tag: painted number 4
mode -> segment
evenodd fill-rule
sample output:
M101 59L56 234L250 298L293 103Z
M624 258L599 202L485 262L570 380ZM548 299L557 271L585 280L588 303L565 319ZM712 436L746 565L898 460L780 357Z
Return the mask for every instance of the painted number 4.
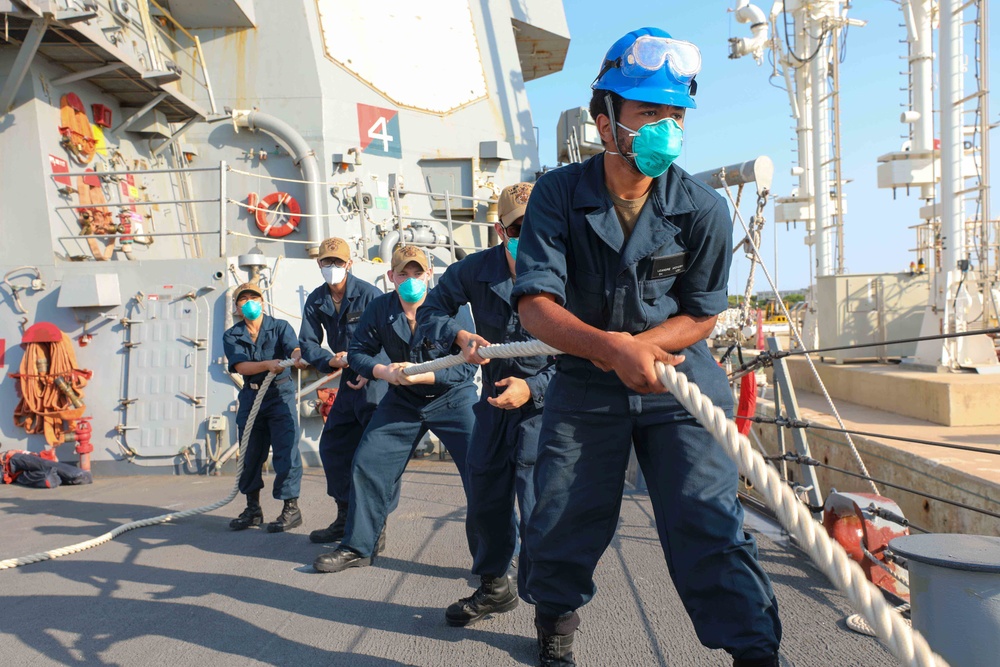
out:
M385 117L380 116L374 124L368 129L367 136L373 140L378 140L383 142L383 152L389 152L389 145L395 138L388 134L387 121Z

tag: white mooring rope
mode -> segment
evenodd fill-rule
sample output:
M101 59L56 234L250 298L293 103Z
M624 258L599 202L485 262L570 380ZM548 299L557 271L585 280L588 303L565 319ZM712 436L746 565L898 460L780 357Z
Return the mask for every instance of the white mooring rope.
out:
M250 412L242 435L235 482L232 490L226 498L210 505L166 514L121 525L109 532L92 539L68 546L22 557L8 559L0 561L0 570L12 569L25 565L49 560L76 553L104 544L129 531L140 528L169 522L175 520L209 512L224 506L233 500L238 493L239 479L243 469L247 444L260 406L268 388L275 375L269 372L260 387ZM281 368L287 368L295 362L290 359L281 362Z
M657 378L715 439L738 466L740 472L764 498L768 506L774 510L780 522L801 545L815 563L875 631L876 635L902 665L925 667L947 667L947 662L932 651L924 638L910 627L902 616L887 602L878 588L868 581L863 571L812 517L810 512L783 482L778 474L751 445L747 437L740 434L735 423L691 382L671 366L656 362ZM479 348L477 353L484 358L505 358L518 356L559 355L560 351L540 341L527 341ZM433 371L466 363L460 354L406 367L404 373L408 375Z

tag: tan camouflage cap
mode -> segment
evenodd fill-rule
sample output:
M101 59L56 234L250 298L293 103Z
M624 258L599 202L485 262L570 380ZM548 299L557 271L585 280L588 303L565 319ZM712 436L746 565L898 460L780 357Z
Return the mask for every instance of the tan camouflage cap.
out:
M346 262L351 261L351 253L350 248L346 241L340 238L333 237L327 239L322 242L319 248L318 260L322 260L328 258L338 258Z
M524 215L529 198L533 188L531 183L522 182L503 188L498 200L498 215L503 226L505 228Z
M409 262L416 262L425 272L431 268L426 254L422 249L412 246L400 246L394 251L391 262L392 270L397 273L402 271Z
M259 297L263 298L263 294L259 286L255 283L251 282L240 284L233 293L234 302L238 301L240 296L245 293L249 292Z

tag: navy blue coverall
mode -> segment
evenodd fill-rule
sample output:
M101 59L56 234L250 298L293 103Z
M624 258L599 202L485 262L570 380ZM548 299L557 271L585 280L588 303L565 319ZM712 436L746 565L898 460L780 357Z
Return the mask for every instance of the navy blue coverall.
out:
M262 468L271 449L272 453L272 466L275 472L273 498L283 500L299 497L302 468L298 445L295 388L289 367L273 378L256 416L245 454L244 466L239 481L239 492L246 494L263 489ZM236 365L245 362L257 362L289 358L298 345L294 331L288 322L263 314L256 343L252 341L244 321L238 322L224 333L223 342L230 372L236 372ZM266 372L253 375L243 375L244 385L238 396L239 407L236 420L242 442L243 431L259 387L267 376Z
M350 495L352 461L360 439L386 390L386 382L372 380L360 389L352 389L348 383L357 383L359 376L356 370L348 366L342 371L338 393L326 420L319 444L319 452L327 482L327 494L342 503L347 503ZM324 284L313 291L306 299L299 335L299 345L302 357L320 373L328 374L336 371L328 364L335 354L322 347L324 336L329 347L334 352L346 351L365 310L374 299L383 293L373 285L348 273L346 288L339 312L335 307L328 285ZM388 358L383 354L377 357L377 363L388 363Z
M469 487L467 524L479 539L472 570L475 575L500 576L505 573L516 550L518 533L514 515L515 495L519 505L522 531L534 505L532 477L546 389L555 370L553 357L536 356L493 360L482 366L483 386L480 399L475 406L475 441L468 454ZM451 343L462 328L454 318L462 305L470 303L477 333L494 344L535 340L522 326L518 316L509 303L513 284L504 246L500 245L469 256L448 268L418 311L419 333L445 344ZM495 398L504 390L495 386L496 381L511 377L525 379L532 397L519 408L508 410L489 405L487 398Z
M428 430L432 430L450 454L462 478L463 486L468 497L466 457L472 438L474 417L472 407L476 400L474 383L475 365L463 364L435 372L435 383L406 386L390 385L363 435L354 457L348 517L341 546L350 548L365 557L371 556L389 511L394 491L415 448ZM452 354L451 347L412 335L398 295L392 291L375 298L363 314L348 350L349 365L360 375L372 380L379 352L384 350L390 361L420 363ZM465 310L459 320L463 328L473 327L471 316ZM476 553L474 536L466 530L471 553Z
M603 372L588 360L567 355L557 358L557 372L548 390L535 472L537 501L524 537L530 564L521 594L545 616L560 616L587 604L596 591L592 573L616 530L631 442L645 476L668 569L702 643L709 648L723 648L739 659L766 658L777 653L781 632L777 606L768 577L756 561L756 541L743 530L743 510L737 498L738 469L712 437L670 394L639 394L628 389L613 372ZM537 183L528 204L521 236L513 298L546 292L583 322L601 330L639 333L659 325L678 312L697 317L716 315L727 308L727 286L733 227L724 199L675 165L654 181L630 237L626 240L605 185L603 154L547 173ZM726 376L711 355L704 340L681 351L687 359L677 368L731 416L733 404Z

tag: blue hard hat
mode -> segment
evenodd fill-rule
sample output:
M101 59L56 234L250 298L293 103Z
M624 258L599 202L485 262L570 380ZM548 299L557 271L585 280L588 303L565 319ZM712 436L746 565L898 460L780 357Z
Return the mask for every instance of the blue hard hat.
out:
M598 76L591 89L612 91L625 99L686 108L697 108L693 96L697 86L693 79L700 68L700 53L693 44L672 39L669 33L654 27L645 27L633 31L616 41L607 52ZM636 63L635 54L637 43L641 45L653 45L655 53L662 58L647 69Z

